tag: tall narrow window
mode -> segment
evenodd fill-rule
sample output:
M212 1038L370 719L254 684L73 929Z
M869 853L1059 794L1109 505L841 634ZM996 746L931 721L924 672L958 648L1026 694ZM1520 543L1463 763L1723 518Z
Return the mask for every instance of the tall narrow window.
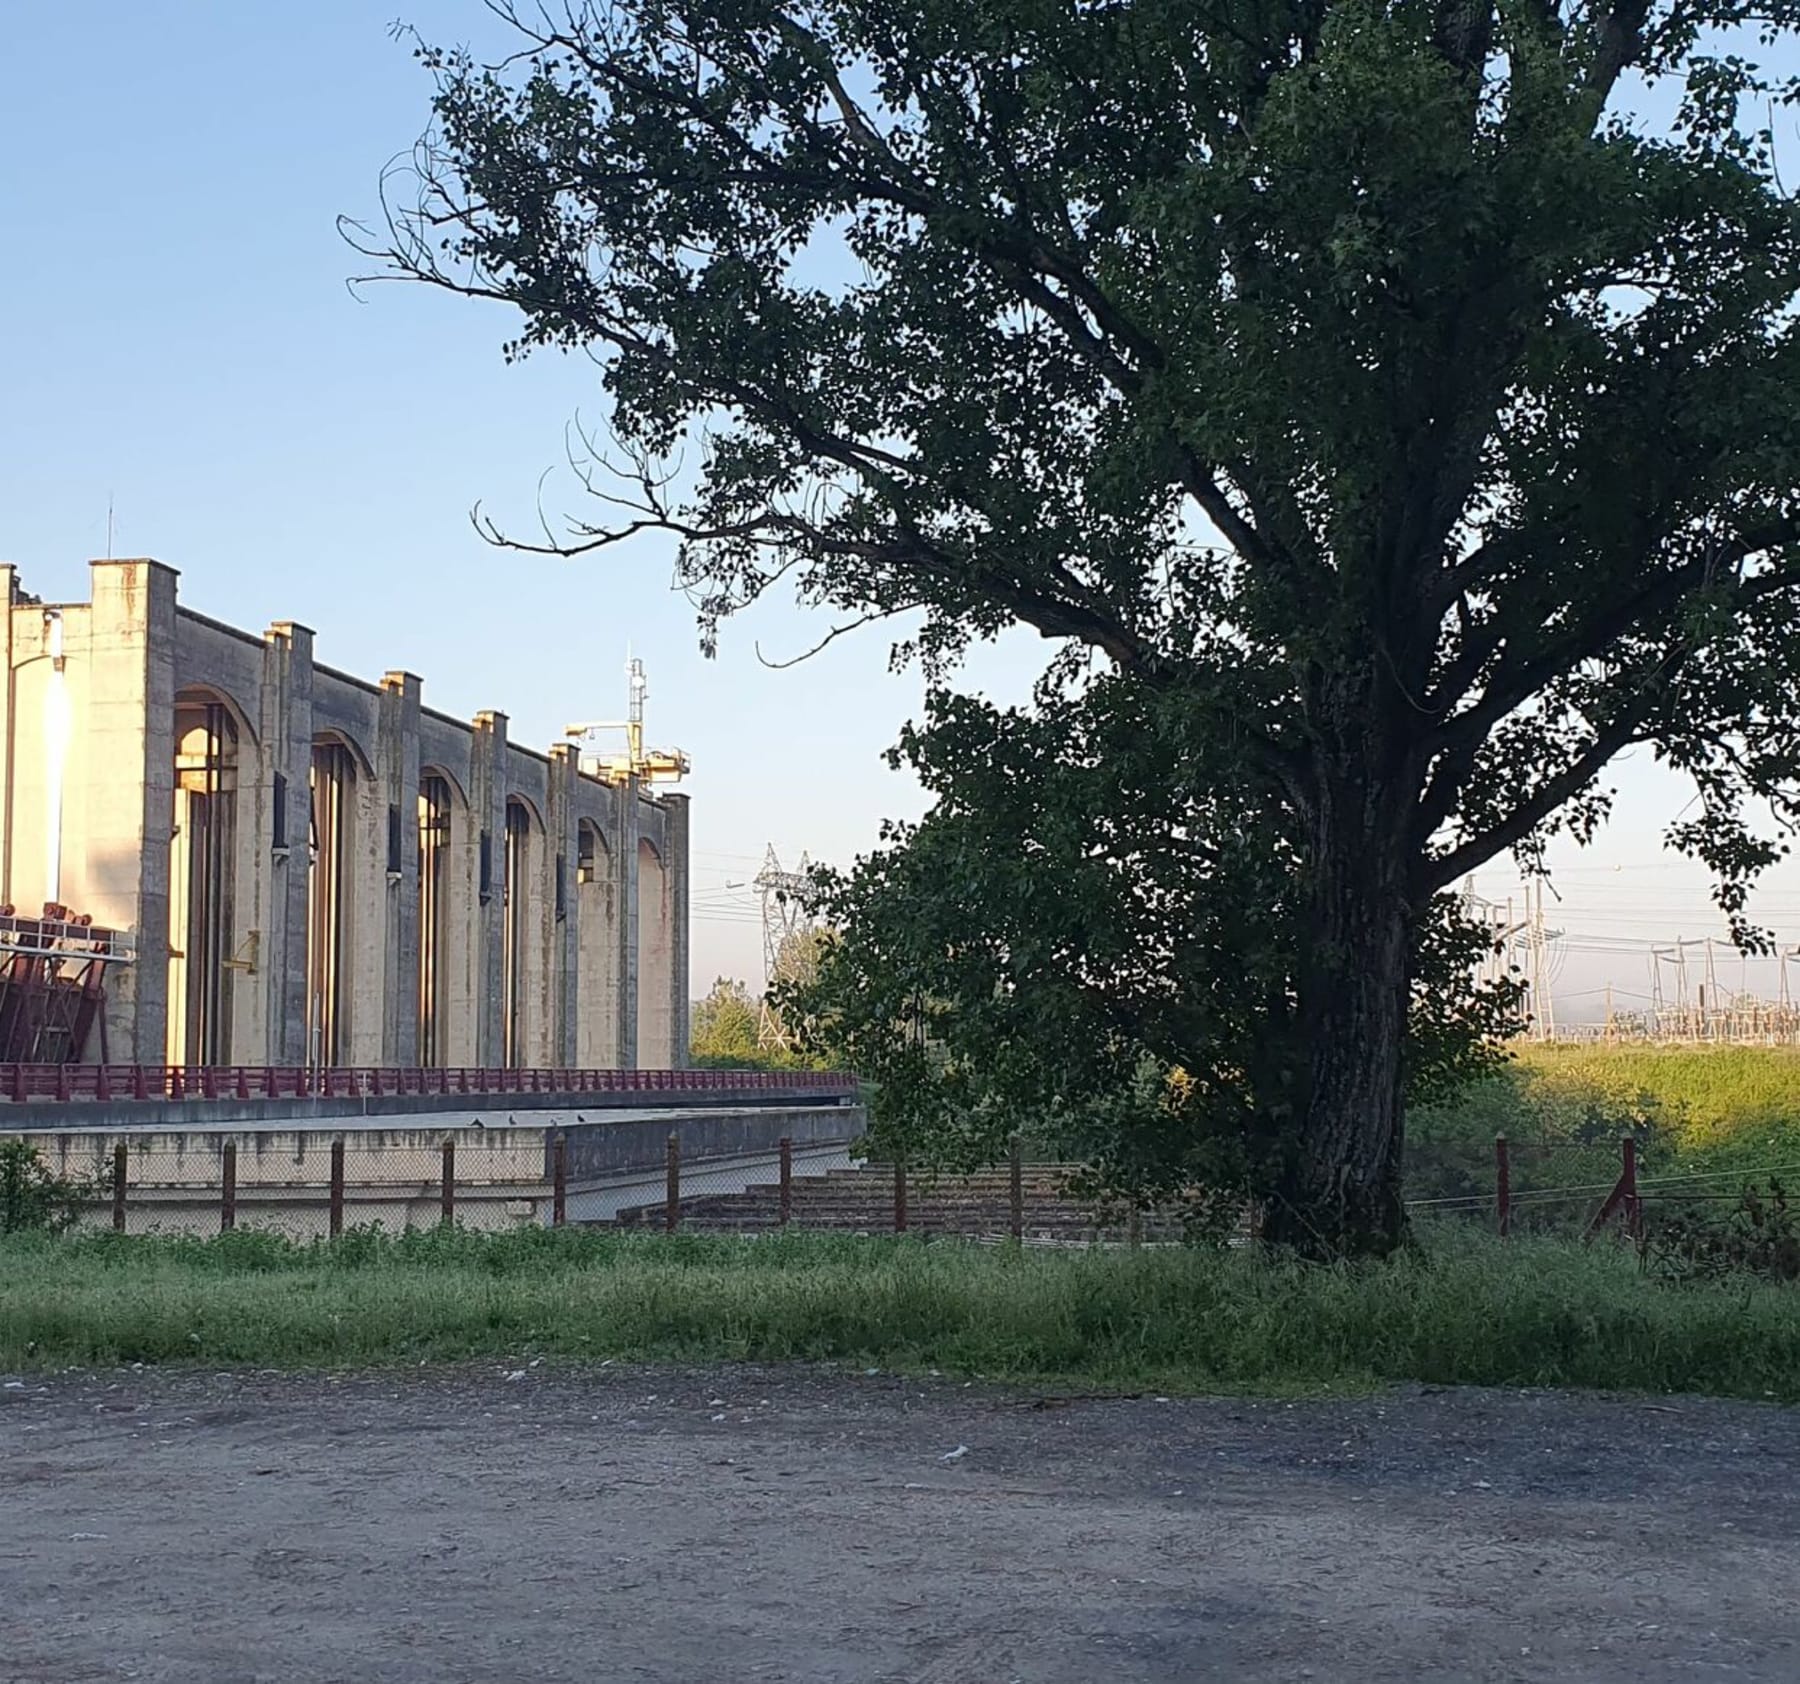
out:
M525 1046L524 1024L529 932L531 816L521 801L509 800L506 809L506 830L502 888L503 902L503 996L504 1064L515 1068L524 1062Z
M167 1056L170 1063L197 1065L225 1063L230 1043L230 992L228 963L233 956L238 731L228 709L214 700L178 697L175 713L174 799L171 836Z
M323 738L315 743L311 756L308 909L307 1058L314 1067L336 1066L344 1054L345 976L351 896L351 839L355 801L355 765L350 750L339 742Z
M435 1066L444 1062L445 1046L444 1026L445 1012L443 975L447 945L447 863L450 849L451 793L446 778L429 773L421 778L418 802L419 860L419 1058L422 1065Z
M576 1054L579 1065L590 1068L615 1066L619 1060L619 931L615 899L617 888L606 844L596 823L585 818L578 823L576 877L572 908L577 922L577 999Z

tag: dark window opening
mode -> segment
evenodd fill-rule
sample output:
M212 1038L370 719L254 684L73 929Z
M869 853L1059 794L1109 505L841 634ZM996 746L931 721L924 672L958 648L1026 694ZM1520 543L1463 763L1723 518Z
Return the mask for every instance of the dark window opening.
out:
M448 861L451 836L451 795L449 783L442 776L428 774L421 778L417 807L419 859L419 944L418 1055L421 1065L436 1066L446 1062L443 975L447 952L447 917Z
M339 742L321 739L312 750L309 784L310 824L308 875L308 922L307 1063L318 1068L342 1063L345 1046L343 1019L348 993L346 974L351 910L352 845L355 805L355 762L349 749Z

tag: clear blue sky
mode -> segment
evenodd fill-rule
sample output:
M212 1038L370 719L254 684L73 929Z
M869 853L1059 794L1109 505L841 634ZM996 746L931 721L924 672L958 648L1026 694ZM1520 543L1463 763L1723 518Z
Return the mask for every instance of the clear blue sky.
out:
M379 169L420 132L430 84L388 29L392 0L313 0L305 5L86 4L5 6L8 85L0 125L0 551L46 599L86 596L85 560L106 553L108 498L115 508L114 553L154 556L180 569L184 603L252 630L286 617L315 627L321 661L371 677L396 667L422 673L429 703L462 716L497 706L517 739L546 748L570 719L620 716L627 647L648 663L652 739L692 753L696 868L695 985L722 971L755 978L761 955L747 895L721 892L752 875L765 845L841 860L873 844L881 815L919 810L917 789L878 760L921 693L917 679L888 679L881 635L868 633L795 670L776 673L757 661L805 649L825 627L784 608L758 612L731 627L717 662L700 658L690 606L669 589L669 553L654 540L596 561L562 563L495 551L475 537L467 516L477 498L506 522L530 528L541 473L564 460L565 423L597 402L593 369L583 360L544 356L507 368L498 346L518 325L507 312L395 284L349 293L359 262L336 233L335 218L375 213ZM416 0L406 15L433 39L496 40L496 27L475 0ZM982 663L1015 693L1032 653ZM580 506L566 473L547 488L551 510Z
M313 0L307 5L100 1L4 5L8 84L0 115L0 551L46 599L85 596L85 559L106 553L108 499L116 507L115 554L152 555L179 568L188 605L253 630L284 617L314 626L321 660L371 677L393 667L421 672L430 704L461 715L497 706L518 739L544 748L571 718L618 715L628 646L649 664L651 737L694 755L697 989L720 971L756 979L761 957L746 895L724 891L751 874L765 844L840 860L872 844L882 816L917 813L919 792L878 758L918 701L918 679L887 677L882 635L867 631L790 672L768 671L754 653L793 654L825 628L781 606L731 624L719 661L700 659L689 605L670 591L668 553L653 541L592 562L559 563L492 551L469 528L476 499L514 526L530 523L540 474L563 461L565 423L597 402L591 366L550 356L507 368L498 349L516 322L504 311L396 285L349 293L358 261L336 235L335 218L375 212L379 169L423 127L429 84L387 27L398 0ZM1685 794L1640 766L1623 768L1624 819L1562 882L1568 927L1657 937L1717 930L1698 874L1666 867L1655 838ZM435 40L498 38L478 0L413 0L404 16ZM1024 635L976 662L970 679L1009 698L1022 692L1039 654ZM1570 954L1569 989L1643 978L1644 963ZM1782 875L1766 912L1800 940L1800 876ZM551 485L552 510L577 504L565 476ZM1481 887L1503 897L1507 871L1494 869Z

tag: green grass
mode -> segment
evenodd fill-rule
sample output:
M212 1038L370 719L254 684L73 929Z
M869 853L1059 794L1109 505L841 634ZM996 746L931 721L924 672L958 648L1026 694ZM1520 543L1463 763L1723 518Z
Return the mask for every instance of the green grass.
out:
M1748 1166L1800 1157L1800 1047L1581 1046L1540 1045L1522 1048L1517 1063L1524 1081L1548 1107L1587 1106L1642 1113L1684 1159Z
M1627 1131L1638 1137L1640 1169L1648 1177L1695 1174L1766 1182L1772 1169L1786 1186L1800 1186L1800 1047L1585 1046L1526 1045L1494 1078L1474 1084L1449 1102L1416 1106L1408 1116L1408 1193L1415 1198L1492 1190L1493 1136L1504 1132L1515 1145L1515 1187L1533 1176L1591 1181L1617 1172L1617 1138ZM1530 1145L1546 1141L1587 1148L1552 1159L1532 1160Z
M541 1230L485 1239L454 1232L352 1237L305 1248L250 1232L205 1242L101 1238L0 1240L0 1370L142 1362L269 1367L353 1366L532 1356L706 1361L808 1359L1103 1388L1285 1392L1363 1388L1390 1381L1596 1387L1800 1399L1800 1293L1760 1283L1674 1288L1644 1280L1627 1253L1546 1241L1502 1245L1467 1233L1435 1232L1420 1252L1388 1267L1320 1269L1192 1250L1053 1252L804 1235L756 1241Z

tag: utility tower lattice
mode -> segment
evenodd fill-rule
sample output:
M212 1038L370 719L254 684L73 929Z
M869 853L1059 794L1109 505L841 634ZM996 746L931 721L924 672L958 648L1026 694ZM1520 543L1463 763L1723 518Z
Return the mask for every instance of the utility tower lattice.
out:
M795 938L809 934L816 926L803 898L810 878L810 859L802 853L797 871L784 870L773 845L769 844L762 867L752 884L761 897L765 989L759 1016L758 1041L760 1047L786 1049L792 1038L771 1004L768 991L775 985L782 953Z
M1492 945L1476 967L1475 980L1478 986L1492 986L1513 976L1523 976L1530 1013L1532 1039L1545 1040L1555 1039L1553 994L1554 946L1564 933L1546 925L1543 882L1526 882L1524 916L1518 916L1511 896L1503 903L1484 899L1475 894L1473 875L1465 880L1462 902L1464 916L1486 927Z

